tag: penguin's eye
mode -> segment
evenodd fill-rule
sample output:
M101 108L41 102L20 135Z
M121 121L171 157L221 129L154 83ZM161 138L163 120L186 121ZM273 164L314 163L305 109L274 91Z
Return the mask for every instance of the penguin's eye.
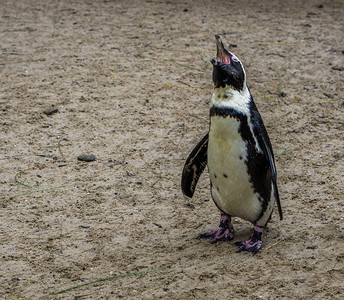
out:
M235 62L239 62L239 59L234 55L230 58Z

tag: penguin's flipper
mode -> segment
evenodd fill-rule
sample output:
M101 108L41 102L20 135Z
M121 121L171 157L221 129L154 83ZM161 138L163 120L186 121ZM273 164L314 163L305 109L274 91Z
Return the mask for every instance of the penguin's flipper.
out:
M191 152L186 161L183 169L181 183L181 188L184 195L191 198L193 195L198 181L200 176L204 170L207 164L207 154L208 142L209 134L207 133Z
M280 218L281 221L283 219L282 210L280 201L279 196L277 184L277 179L275 165L273 155L271 150L268 146L263 136L261 134L261 138L263 142L265 149L266 154L268 158L272 175L272 179L274 187L275 198L276 200Z

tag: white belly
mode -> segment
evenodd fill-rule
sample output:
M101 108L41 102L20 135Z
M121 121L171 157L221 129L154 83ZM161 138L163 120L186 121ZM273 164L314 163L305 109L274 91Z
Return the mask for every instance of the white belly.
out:
M209 173L212 184L212 196L218 207L224 212L232 216L240 217L251 222L255 222L261 210L261 204L258 199L258 194L253 191L249 178L245 161L247 158L246 145L238 131L239 127L239 122L234 118L229 117L213 116L211 119L211 125L209 133L208 156L208 163Z

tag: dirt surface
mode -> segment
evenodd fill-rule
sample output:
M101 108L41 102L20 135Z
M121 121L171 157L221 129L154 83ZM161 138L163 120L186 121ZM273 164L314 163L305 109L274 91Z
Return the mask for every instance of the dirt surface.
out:
M343 137L344 1L258 1L174 1L2 1L0 8L1 71L0 100L0 298L63 299L156 299L343 299L344 289L343 158ZM212 67L209 60L215 56L215 33L220 34L224 42L243 62L252 94L265 122L276 156L279 188L285 219L279 222L277 208L263 236L263 250L254 256L248 253L237 253L234 243L249 237L253 225L239 219L233 220L236 234L233 242L212 244L207 240L196 240L197 235L219 225L219 212L210 197L208 173L203 175L193 199L184 199L180 189L180 177L185 158L208 129L209 102L212 92ZM83 286L55 296L50 294L81 284L118 275L151 271ZM94 155L96 160L86 162L77 159L81 154Z

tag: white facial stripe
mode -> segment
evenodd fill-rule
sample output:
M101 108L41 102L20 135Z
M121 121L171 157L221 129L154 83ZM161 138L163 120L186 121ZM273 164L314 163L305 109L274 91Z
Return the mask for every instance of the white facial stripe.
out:
M246 73L244 67L242 63L235 54L234 54L230 52L229 53L231 54L231 58L234 62L235 61L239 62L243 71L244 75L244 81L243 86L246 87Z
M243 65L240 60L238 61L240 62L244 75L244 86L247 90L246 81L246 73L244 68Z
M240 63L240 61L237 57L237 56L232 53L232 59L235 61L239 61Z

